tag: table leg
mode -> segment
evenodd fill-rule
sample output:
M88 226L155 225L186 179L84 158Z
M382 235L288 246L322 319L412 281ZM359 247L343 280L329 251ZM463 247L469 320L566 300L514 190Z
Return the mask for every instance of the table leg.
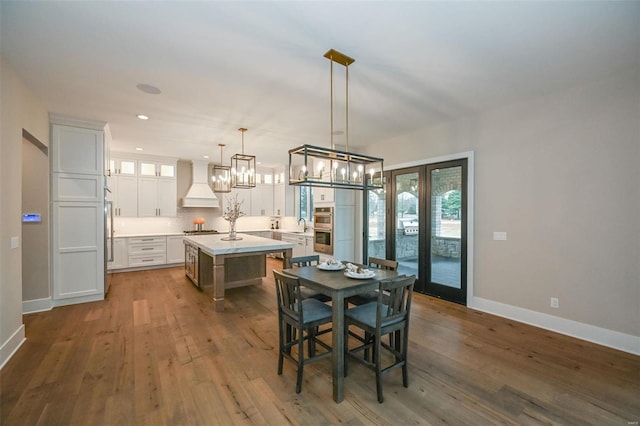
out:
M224 270L225 261L224 256L214 256L213 267L213 291L214 309L216 312L220 312L224 311L224 304L225 282L225 268Z
M333 384L333 398L335 402L341 402L344 398L343 386L344 378L344 351L345 345L343 327L344 329L344 297L343 293L338 291L332 294L332 366Z

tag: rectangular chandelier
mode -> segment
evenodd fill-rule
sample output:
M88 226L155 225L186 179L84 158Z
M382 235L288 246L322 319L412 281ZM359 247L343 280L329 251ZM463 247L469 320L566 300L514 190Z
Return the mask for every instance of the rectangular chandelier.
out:
M289 185L300 186L314 186L361 190L370 189L383 189L383 159L334 149L307 145L302 146L289 150Z
M242 153L233 155L231 158L231 188L250 189L256 187L256 157L252 155L248 155L244 153L244 133L248 130L245 128L238 128L242 135Z
M289 185L326 187L361 190L383 188L383 159L355 153L349 151L349 67L356 60L332 48L325 53L324 57L330 60L330 88L331 96L330 129L331 147L327 148L309 145L303 145L289 150ZM334 85L333 70L334 62L345 67L345 118L346 150L335 149L334 140L334 135L339 133L334 130Z

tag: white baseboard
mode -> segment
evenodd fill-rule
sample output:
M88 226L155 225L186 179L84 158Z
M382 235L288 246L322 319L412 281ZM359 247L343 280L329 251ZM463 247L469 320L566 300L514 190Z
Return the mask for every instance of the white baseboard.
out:
M25 328L23 323L12 335L6 342L4 342L0 348L0 368L1 370L4 366L16 352L25 341Z
M22 314L28 314L45 311L51 310L53 307L53 302L51 298L45 298L41 299L37 299L24 301L22 303Z
M474 297L468 307L485 312L507 318L552 331L630 353L640 355L640 336L635 336L606 329L546 314L497 302L482 298Z

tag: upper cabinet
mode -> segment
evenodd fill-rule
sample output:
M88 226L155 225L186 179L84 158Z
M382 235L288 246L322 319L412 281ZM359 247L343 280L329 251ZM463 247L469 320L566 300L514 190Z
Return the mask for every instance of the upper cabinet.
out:
M131 176L137 176L137 160L131 159L123 159L115 157L112 157L109 162L109 171L110 175L114 176L118 175Z
M119 153L112 156L109 162L109 170L111 174L108 180L110 190L109 199L114 202L114 211L117 216L140 217L160 216L165 217L175 217L177 213L177 181L176 176L177 160L158 157L148 157L137 155L130 155Z
M103 175L103 131L91 129L66 126L67 125L54 125L52 128L52 136L57 145L57 149L52 151L52 172L94 175Z
M139 170L138 175L142 177L154 177L169 178L176 179L176 163L174 162L151 161L143 160L138 160Z

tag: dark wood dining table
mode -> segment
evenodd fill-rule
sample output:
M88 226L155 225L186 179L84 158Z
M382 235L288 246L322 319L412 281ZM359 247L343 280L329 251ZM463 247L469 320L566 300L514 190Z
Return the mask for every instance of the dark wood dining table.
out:
M370 279L359 279L347 277L342 269L329 271L320 269L316 265L297 268L286 269L282 272L299 278L302 285L329 296L332 298L332 358L333 400L340 403L344 398L343 384L344 380L344 356L345 342L343 330L344 326L344 301L347 297L372 291L378 288L379 281L399 276L398 272L378 269L369 269L376 274Z

